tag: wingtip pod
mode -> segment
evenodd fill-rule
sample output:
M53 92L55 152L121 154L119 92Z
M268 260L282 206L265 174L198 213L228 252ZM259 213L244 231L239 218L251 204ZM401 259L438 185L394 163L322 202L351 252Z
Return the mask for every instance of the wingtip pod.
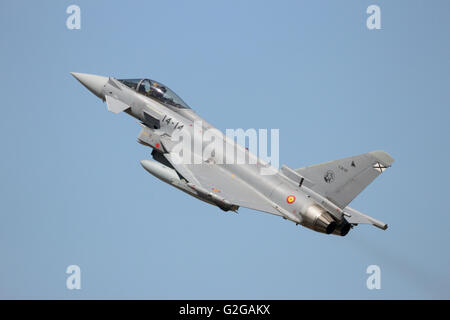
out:
M388 227L389 226L385 223L375 219L371 217L368 218L370 218L369 220L373 226L374 226L382 230L386 230Z
M381 163L387 167L390 167L395 160L393 159L391 155L390 155L386 152L382 150L379 150L375 151L369 152L369 154L376 158L378 161L383 162Z

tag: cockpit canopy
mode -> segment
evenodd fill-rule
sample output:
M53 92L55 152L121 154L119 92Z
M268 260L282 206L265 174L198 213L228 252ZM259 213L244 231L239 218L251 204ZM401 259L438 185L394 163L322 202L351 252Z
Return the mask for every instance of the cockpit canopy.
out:
M156 100L166 105L177 108L184 109L190 109L190 107L177 95L170 89L166 86L160 83L153 80L147 79L119 79L120 82L134 90L146 96Z

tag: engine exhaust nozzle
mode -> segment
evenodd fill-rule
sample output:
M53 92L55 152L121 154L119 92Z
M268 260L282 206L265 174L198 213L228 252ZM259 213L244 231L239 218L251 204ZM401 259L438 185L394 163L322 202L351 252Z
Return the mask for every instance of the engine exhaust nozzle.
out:
M351 229L352 227L353 226L349 223L344 219L336 226L336 227L332 234L334 234L342 236L346 236Z
M335 230L337 225L335 220L331 216L328 212L318 205L314 204L309 207L303 217L302 225L311 229L318 232L329 234L333 233Z

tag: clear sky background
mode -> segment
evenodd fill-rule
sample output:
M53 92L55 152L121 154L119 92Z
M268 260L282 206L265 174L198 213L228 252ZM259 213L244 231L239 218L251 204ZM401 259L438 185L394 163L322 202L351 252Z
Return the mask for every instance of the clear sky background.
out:
M11 1L0 1L0 108L0 298L82 298L215 299L244 298L267 299L335 298L339 299L450 298L450 211L449 207L450 159L450 85L449 1L116 1ZM119 78L149 77L169 85L200 115L219 128L280 128L280 163L296 168L380 149L389 152L397 162L350 204L355 208L389 224L386 232L370 226L358 226L345 237L329 236L311 231L277 217L242 208L239 214L228 213L190 197L151 176L141 167L139 160L151 158L149 149L135 143L140 128L131 116L108 113L105 105L71 77L69 71L99 74ZM369 31L366 26L366 8L373 3L381 7L382 30ZM66 290L66 267L73 264L81 266L82 290ZM81 7L81 30L66 29L66 8L73 3ZM381 266L381 290L366 289L366 267L373 264Z

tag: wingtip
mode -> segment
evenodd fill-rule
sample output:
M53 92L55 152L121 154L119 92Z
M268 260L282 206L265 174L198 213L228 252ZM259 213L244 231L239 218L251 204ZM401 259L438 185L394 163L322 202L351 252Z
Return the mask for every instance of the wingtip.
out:
M388 225L387 224L370 217L372 221L372 224L376 227L382 230L386 230L388 227Z
M380 226L380 229L385 230L389 229L388 228L388 225L386 224L382 225L384 226Z

